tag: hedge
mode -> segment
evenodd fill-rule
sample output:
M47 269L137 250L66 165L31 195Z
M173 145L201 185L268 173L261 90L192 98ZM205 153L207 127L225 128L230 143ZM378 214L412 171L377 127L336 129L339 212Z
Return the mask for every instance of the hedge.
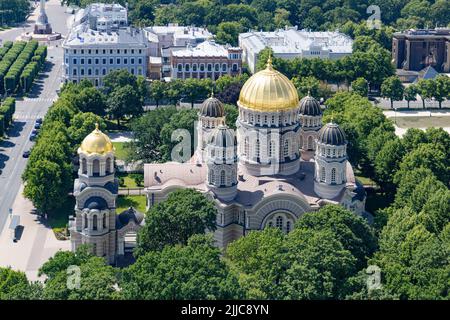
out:
M3 135L6 129L7 128L12 124L13 116L16 107L15 100L14 98L10 97L9 97L5 99L3 103L0 107L0 136L4 136Z
M2 60L3 56L7 55L6 54L13 45L13 42L11 41L6 41L2 44L4 45L0 48L0 61Z
M4 84L4 79L8 71L20 54L24 49L26 45L26 42L20 41L16 42L15 42L2 59L0 63L0 94L3 94L5 92L3 82Z
M20 87L24 92L28 92L31 87L34 80L36 76L42 68L45 62L45 59L47 55L47 46L40 46L35 50L34 55L29 63L24 68L20 77Z
M21 74L25 67L31 60L34 55L35 50L38 48L38 42L34 40L28 42L22 51L14 62L9 69L7 73L4 77L4 90L11 93L14 92L19 83Z

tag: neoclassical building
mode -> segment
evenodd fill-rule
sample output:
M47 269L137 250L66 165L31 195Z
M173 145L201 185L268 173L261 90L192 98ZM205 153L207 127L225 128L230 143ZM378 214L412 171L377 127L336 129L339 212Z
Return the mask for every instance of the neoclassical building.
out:
M356 180L351 165L347 159L346 149L347 143L344 132L335 122L322 125L322 113L319 103L309 95L300 101L295 87L289 79L274 69L269 58L266 68L250 77L241 90L238 103L239 111L235 131L225 126L225 114L221 102L213 97L204 101L199 113L197 150L191 160L185 163L171 162L160 164L144 164L144 181L148 208L166 199L169 193L180 188L193 188L203 193L215 202L217 211L215 238L221 248L252 230L259 230L269 226L277 227L287 233L291 230L295 222L306 212L318 209L328 204L340 204L360 215L365 214L365 191Z
M90 245L95 255L105 257L110 264L117 263L117 258L124 254L127 249L132 249L134 242L127 243L126 236L134 236L144 222L144 215L131 208L119 214L116 213L116 200L118 193L118 181L114 173L114 148L108 136L101 132L96 124L96 129L84 139L78 150L80 166L78 172L78 178L74 183L74 195L76 200L75 209L75 215L69 219L69 228L72 248L73 252L82 244Z

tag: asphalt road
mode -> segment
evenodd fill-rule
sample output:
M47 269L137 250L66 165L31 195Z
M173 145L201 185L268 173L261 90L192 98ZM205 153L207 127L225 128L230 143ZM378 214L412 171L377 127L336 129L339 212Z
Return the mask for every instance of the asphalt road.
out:
M0 233L7 221L9 208L11 208L19 190L21 183L21 176L26 166L27 160L22 155L24 151L31 149L33 142L29 142L29 136L34 127L35 120L40 117L44 117L49 107L57 97L56 90L60 87L62 73L63 53L60 42L48 44L48 59L43 71L35 83L31 91L26 98L17 98L13 125L7 133L8 137L3 140L0 144L0 168L2 172L0 176ZM70 15L66 14L64 8L59 5L57 1L50 0L46 7L47 14L54 31L66 36L67 32L67 20ZM26 22L23 27L13 29L0 33L0 40L14 40L26 30L32 30L33 26L33 22L31 19Z

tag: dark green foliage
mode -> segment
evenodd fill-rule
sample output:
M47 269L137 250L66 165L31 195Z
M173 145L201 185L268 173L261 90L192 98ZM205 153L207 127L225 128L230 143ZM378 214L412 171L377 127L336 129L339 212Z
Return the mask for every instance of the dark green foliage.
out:
M169 196L167 200L155 205L147 212L145 225L139 232L139 239L136 254L142 255L149 251L156 250L161 250L165 245L186 244L189 238L195 234L204 234L207 230L214 231L216 227L215 223L217 211L213 202L197 191L192 189L183 189L172 192Z
M193 235L185 246L177 245L167 245L160 251L151 251L139 257L136 263L123 271L120 284L124 299L141 299L148 300L161 299L165 300L202 299L238 299L242 297L242 291L236 278L231 272L220 256L220 250L213 246L213 238L202 235Z

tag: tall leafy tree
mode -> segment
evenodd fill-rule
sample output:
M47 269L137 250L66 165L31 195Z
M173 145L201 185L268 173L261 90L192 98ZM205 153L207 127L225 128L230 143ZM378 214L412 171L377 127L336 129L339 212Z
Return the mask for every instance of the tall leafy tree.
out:
M195 234L203 234L208 230L213 232L216 228L215 221L217 212L214 203L198 191L191 189L181 189L170 194L166 200L152 207L147 213L145 218L146 224L139 232L136 254L142 255L151 250L161 250L165 245L186 244L189 238Z
M404 89L402 84L400 80L397 76L392 76L387 78L386 78L383 82L381 86L381 91L383 96L389 98L391 103L391 108L393 108L393 101L399 101L403 99Z
M220 250L213 246L212 237L201 235L195 235L190 237L186 245L167 245L160 251L150 251L139 257L135 263L123 271L120 284L122 296L126 299L138 299L151 300L155 299L170 300L197 299L238 299L242 297L242 292L236 278L230 271L228 267L220 257Z

